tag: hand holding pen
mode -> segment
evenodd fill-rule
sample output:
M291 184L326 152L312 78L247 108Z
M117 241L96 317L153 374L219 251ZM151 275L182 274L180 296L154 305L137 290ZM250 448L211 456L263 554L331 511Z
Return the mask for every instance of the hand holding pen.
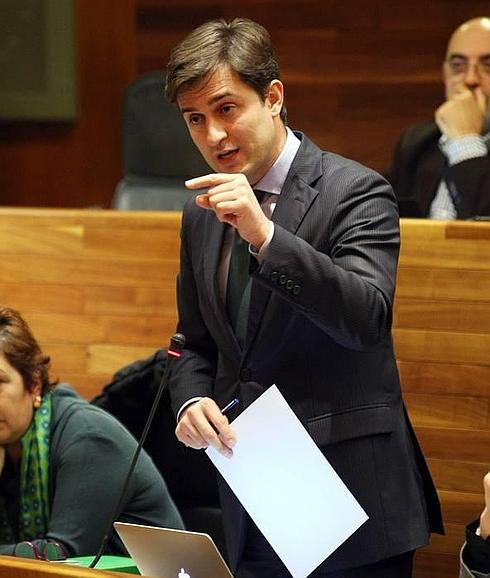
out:
M188 447L196 449L203 449L212 446L223 455L230 458L233 454L232 449L236 442L235 434L226 416L239 402L238 399L231 400L226 406L221 409L217 406L216 402L210 398L205 397L193 403L183 410L176 428L176 435L179 440Z

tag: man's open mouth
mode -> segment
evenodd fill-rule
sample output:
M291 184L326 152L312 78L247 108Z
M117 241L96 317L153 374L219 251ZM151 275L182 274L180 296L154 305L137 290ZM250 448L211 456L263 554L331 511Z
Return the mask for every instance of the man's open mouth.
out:
M238 149L232 149L219 154L218 155L218 159L223 160L227 159L234 155L234 154L238 152Z

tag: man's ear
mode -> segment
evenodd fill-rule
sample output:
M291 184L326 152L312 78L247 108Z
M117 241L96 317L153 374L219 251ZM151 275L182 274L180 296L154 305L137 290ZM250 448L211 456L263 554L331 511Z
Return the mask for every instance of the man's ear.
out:
M277 79L275 79L270 83L266 97L266 101L274 117L280 114L283 104L284 100L284 87L281 81Z

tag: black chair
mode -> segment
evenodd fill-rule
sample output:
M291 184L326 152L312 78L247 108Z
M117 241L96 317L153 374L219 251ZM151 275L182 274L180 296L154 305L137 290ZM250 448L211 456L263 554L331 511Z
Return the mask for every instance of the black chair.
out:
M212 537L224 557L226 557L224 533L216 479L216 470L204 452L188 449L178 442L175 435L175 419L172 411L168 392L164 391L146 440L143 446L163 476L172 497L181 514L187 529L207 533ZM165 350L159 350L148 359L137 361L121 369L114 374L113 379L91 402L112 414L139 440L142 432L157 389L164 371L167 357Z
M128 210L181 210L188 198L195 194L184 187L184 180L209 173L210 169L191 140L181 115L176 106L168 101L164 95L165 72L150 72L136 79L125 90L123 104L122 127L122 145L124 176L117 186L112 204L113 209Z

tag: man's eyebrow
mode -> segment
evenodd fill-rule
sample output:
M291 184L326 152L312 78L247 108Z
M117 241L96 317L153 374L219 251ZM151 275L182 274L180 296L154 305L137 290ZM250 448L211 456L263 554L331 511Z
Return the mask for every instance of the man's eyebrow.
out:
M233 96L233 92L227 90L223 92L216 95L208 101L208 105L214 104L219 101L223 99L228 97Z
M449 55L448 54L447 60L450 61L456 59L468 60L468 58L466 55L458 53L453 53Z
M463 54L457 53L453 53L448 56L447 60L450 61L455 59L459 59L467 61L469 60L469 57ZM490 59L490 52L481 55L478 57L478 61L486 60Z
M209 105L207 106L212 105L221 100L228 97L233 96L232 92L227 90L227 91L218 94L209 99L206 104ZM182 114L188 113L197 111L196 110L196 109L192 107L184 107L180 109L180 110Z

